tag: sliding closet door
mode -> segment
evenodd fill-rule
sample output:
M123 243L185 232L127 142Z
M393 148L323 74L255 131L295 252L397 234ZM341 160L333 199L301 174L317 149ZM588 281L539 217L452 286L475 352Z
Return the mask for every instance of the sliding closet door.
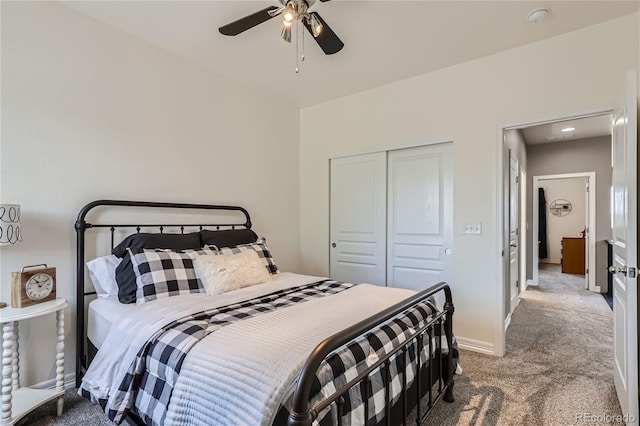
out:
M452 244L453 198L452 162L451 158L452 142L392 151L388 152L388 222L387 245L387 286L417 290L422 290L441 281L452 282L452 267L453 261Z
M335 159L331 160L330 237L330 274L333 279L356 283L364 282L384 286L386 278L386 247L385 243L386 223L386 153L382 152Z

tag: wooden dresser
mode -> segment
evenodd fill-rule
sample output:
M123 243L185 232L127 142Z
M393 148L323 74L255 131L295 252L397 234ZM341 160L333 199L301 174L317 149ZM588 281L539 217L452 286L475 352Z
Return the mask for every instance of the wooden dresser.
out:
M563 237L561 253L562 257L561 263L562 267L562 273L580 274L584 275L586 271L585 266L585 238Z

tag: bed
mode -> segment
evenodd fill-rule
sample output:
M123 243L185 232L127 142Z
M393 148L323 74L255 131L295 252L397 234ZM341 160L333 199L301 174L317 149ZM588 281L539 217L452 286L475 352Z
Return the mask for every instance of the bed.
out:
M278 271L265 242L256 239L249 214L243 207L213 205L101 200L83 206L74 225L77 233L77 346L76 385L82 395L101 405L110 419L118 423L127 418L138 424L239 424L292 425L403 424L414 407L418 421L423 421L439 400L453 401L453 375L457 365L458 352L452 330L453 303L449 286L444 282L419 293L364 284L355 285L334 280ZM107 233L112 252L123 254L118 267L121 275L128 255L137 275L137 303L123 303L122 285L115 294L102 295L85 306L85 301L96 293L85 289L88 233ZM247 251L255 254L270 275L269 280L219 293L208 294L202 291L203 281L210 292L210 279L203 274L184 291L175 291L171 286L182 271L175 266L175 258L186 259L193 269L209 260L228 261ZM217 219L220 212L239 215L242 220L202 220L198 223L183 223L183 215L161 215L162 221L137 220L133 223L102 219L102 209L207 213ZM164 239L185 241L197 237L183 248L165 247ZM121 231L130 230L132 235L118 242ZM162 274L144 268L161 264ZM171 267L171 284L161 283ZM437 307L434 296L440 297L445 303ZM134 247L142 239L146 247ZM94 220L86 221L90 212ZM149 275L152 282L142 280Z

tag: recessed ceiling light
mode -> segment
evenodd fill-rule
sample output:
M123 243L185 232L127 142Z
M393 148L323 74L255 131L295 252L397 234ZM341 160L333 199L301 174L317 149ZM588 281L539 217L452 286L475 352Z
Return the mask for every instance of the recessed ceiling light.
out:
M548 7L540 6L542 7L537 7L529 11L527 15L527 19L531 22L536 23L541 21L546 18L549 13L550 13L550 9Z
M568 135L554 135L548 136L547 135L546 140L551 141L555 141L562 140L568 138L569 138L573 135Z
M571 132L575 130L575 128L573 127L566 127L560 130L563 132Z

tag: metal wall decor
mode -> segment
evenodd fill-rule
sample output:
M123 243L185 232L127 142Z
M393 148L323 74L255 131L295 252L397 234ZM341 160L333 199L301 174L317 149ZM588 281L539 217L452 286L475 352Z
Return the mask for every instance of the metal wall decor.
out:
M569 214L572 210L572 203L565 199L557 199L552 201L549 208L552 214L559 217L565 216Z
M21 214L20 205L12 204L0 204L0 245L16 244L17 243L22 242L21 227Z

